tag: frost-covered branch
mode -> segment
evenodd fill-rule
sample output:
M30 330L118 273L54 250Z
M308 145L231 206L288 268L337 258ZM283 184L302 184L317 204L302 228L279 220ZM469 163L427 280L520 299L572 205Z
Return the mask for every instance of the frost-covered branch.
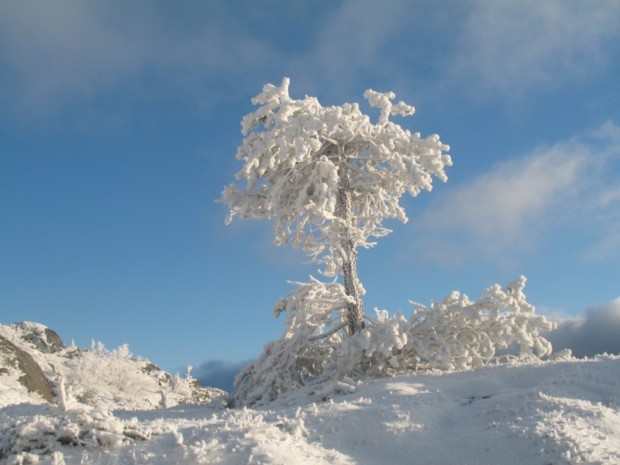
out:
M311 382L333 381L350 377L360 378L386 376L428 369L449 370L461 370L474 368L497 362L501 359L501 351L514 346L518 357L545 357L551 354L552 346L541 334L554 328L554 324L536 313L524 294L526 279L521 277L504 288L496 284L488 288L484 296L476 301L471 301L467 296L455 291L439 302L433 302L430 307L414 303L415 310L408 320L400 312L390 317L387 311L377 311L377 318L353 337L346 337L343 313L347 297L340 283L322 283L314 279L309 283L298 283L299 287L280 302L275 311L276 315L289 311L286 331L282 338L267 345L258 360L238 376L239 391L234 396L239 404L263 403L271 401L284 392L300 388Z
M389 120L389 116L413 114L413 107L403 103L393 104L394 94L368 90L365 95L371 105L382 110L376 125L360 110L359 105L346 103L341 106L322 107L316 98L292 99L289 94L290 79L284 78L280 86L267 84L253 102L259 109L244 117L242 124L244 138L236 157L244 164L236 177L246 185L231 184L222 192L221 201L229 206L228 222L235 217L272 220L274 224L275 244L290 244L306 251L314 261L324 264L327 275L335 276L341 271L342 262L335 252L346 228L355 248L375 245L369 238L383 236L390 232L381 225L387 219L407 220L405 212L399 205L399 199L405 191L415 196L422 190L432 190L432 177L446 181L445 167L451 165L451 158L445 153L449 148L434 135L422 139L419 133L412 133ZM348 185L354 202L354 217L344 224L338 213L338 198L344 162L351 174Z
M476 368L498 360L502 350L514 347L520 356L546 357L553 351L550 342L543 337L542 333L554 329L554 324L541 315L537 315L534 308L526 299L524 292L526 278L522 276L504 288L496 284L488 288L484 296L476 301L472 301L465 295L455 291L439 302L433 302L429 308L414 302L415 311L407 321L400 313L390 317L384 312L379 312L377 322L357 337L346 341L343 345L344 355L339 356L341 371L348 372L360 366L366 366L366 373L379 376L424 368L447 370Z

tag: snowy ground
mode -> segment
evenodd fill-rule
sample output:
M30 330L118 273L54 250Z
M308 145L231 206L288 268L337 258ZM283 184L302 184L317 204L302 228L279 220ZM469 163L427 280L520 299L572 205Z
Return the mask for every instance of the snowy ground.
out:
M418 374L377 380L360 384L354 392L335 394L323 401L308 392L297 392L263 408L228 410L217 404L206 406L180 406L163 410L106 412L90 409L65 412L40 404L16 404L0 408L0 464L28 463L63 464L196 464L372 464L503 465L620 464L620 357L607 356L589 360L573 360L482 368L474 371L437 374Z

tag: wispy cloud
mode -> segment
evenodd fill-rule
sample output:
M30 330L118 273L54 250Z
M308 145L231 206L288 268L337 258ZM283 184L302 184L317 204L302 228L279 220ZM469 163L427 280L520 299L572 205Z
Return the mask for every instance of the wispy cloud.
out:
M0 99L11 107L32 113L53 109L75 100L90 102L107 93L122 90L133 99L151 99L170 94L174 100L185 99L199 106L224 97L209 90L211 83L229 83L231 91L253 93L267 80L279 80L285 73L294 76L297 87L307 93L340 100L359 97L359 90L378 84L398 90L402 96L433 87L433 93L465 89L495 97L516 98L535 87L553 86L595 75L619 55L620 3L614 0L587 2L575 0L556 0L513 3L482 0L444 2L392 0L381 2L369 0L346 0L316 5L288 2L205 2L169 9L162 4L138 0L121 8L109 2L98 3L63 0L55 2L12 2L3 4L0 19L0 62L4 69ZM243 3L243 15L238 14L239 4Z
M555 351L566 349L571 349L574 355L578 357L591 357L601 353L620 354L620 309L620 297L608 304L587 309L581 316L569 318L556 318L558 325L557 329L545 335L552 343Z
M466 21L449 78L477 96L486 95L501 96L506 99L520 99L526 93L539 88L547 89L562 84L579 81L597 74L617 58L620 51L620 3L615 0L588 2L577 0L550 0L542 2L534 0L515 2L500 2L489 0L475 0L473 4L473 9Z
M380 2L372 0L345 0L333 3L334 7L324 16L318 18L315 33L305 53L293 60L289 67L293 76L298 76L298 86L312 94L316 94L335 99L339 102L343 99L360 99L360 90L379 85L386 90L394 89L403 98L426 87L436 80L445 59L445 47L451 47L451 42L456 37L455 26L468 10L467 2L437 2L430 0L388 0Z
M11 71L12 77L8 84L13 97L34 111L36 107L52 105L60 99L78 95L92 97L100 89L124 79L138 71L147 59L145 52L146 23L141 21L134 25L133 34L112 21L108 12L99 4L78 2L38 3L16 2L3 6L2 25L2 45L0 52L4 64Z
M392 0L381 2L366 0L344 0L327 15L316 19L319 25L307 51L291 62L289 69L298 79L300 87L315 95L320 87L322 96L330 92L340 97L353 89L373 85L374 81L398 90L402 94L414 93L422 100L426 94L464 94L477 99L520 101L526 96L592 80L617 61L620 54L620 3L615 0L588 2L577 0L562 0L511 2L481 0L440 2Z
M199 104L218 97L208 90L214 78L236 82L244 78L248 68L263 69L277 60L277 54L267 42L250 34L233 15L217 14L215 5L209 2L200 7L206 11L195 12L204 21L197 26L179 14L192 15L191 7L167 12L153 3L140 1L118 8L109 3L61 1L57 2L13 2L3 5L0 17L0 61L5 69L2 98L16 108L34 114L56 108L77 99L88 102L111 91L126 90L132 96L154 98L161 89L178 98L192 98Z
M413 228L416 233L416 254L446 265L458 265L474 257L495 261L509 260L528 250L535 250L543 244L548 233L568 227L593 235L592 250L606 251L620 240L620 227L618 179L611 179L613 171L605 169L617 161L620 151L618 140L620 129L610 121L588 135L559 142L549 147L541 147L528 154L499 164L468 182L445 190L431 202L426 211L415 220Z
M307 54L299 58L294 65L294 69L303 69L302 78L312 82L301 82L305 86L313 88L312 84L328 84L327 88L335 86L342 91L343 87L349 87L356 84L362 71L368 72L377 66L380 57L385 51L386 44L391 43L406 26L409 15L403 1L389 1L381 3L363 0L361 1L345 1L325 19L319 28L315 42ZM391 67L390 56L384 56L381 62L382 68Z

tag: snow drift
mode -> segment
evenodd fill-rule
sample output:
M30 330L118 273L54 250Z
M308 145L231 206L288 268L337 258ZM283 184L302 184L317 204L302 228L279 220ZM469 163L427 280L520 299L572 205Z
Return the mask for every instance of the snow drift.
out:
M405 375L357 383L353 392L339 393L336 386L323 386L322 402L312 390L303 389L285 394L269 405L260 408L226 409L221 404L201 405L179 405L173 408L142 411L107 411L91 408L63 410L46 404L14 404L0 409L0 464L42 464L69 465L86 463L117 464L276 464L395 465L417 463L428 465L572 465L583 464L614 465L620 462L620 357L602 356L595 359L526 363L485 367L467 371Z

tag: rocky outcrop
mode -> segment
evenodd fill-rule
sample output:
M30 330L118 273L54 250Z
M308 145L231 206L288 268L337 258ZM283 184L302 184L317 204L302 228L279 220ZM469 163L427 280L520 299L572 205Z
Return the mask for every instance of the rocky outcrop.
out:
M145 359L132 356L126 344L111 352L100 343L88 349L66 346L56 332L39 323L21 322L8 325L0 325L0 391L9 393L0 398L0 407L17 402L40 402L41 398L48 402L55 402L56 394L63 393L59 402L75 402L108 409L145 409L191 403L207 403L227 394L216 388L203 387L189 375L182 377L168 373Z
M35 392L49 402L53 402L55 397L52 385L46 377L41 368L36 362L31 355L22 350L6 338L0 336L0 354L2 354L4 359L4 365L0 370L7 374L9 366L15 369L21 374L18 379L22 385L26 387L29 392Z
M31 343L40 351L44 353L55 353L60 351L66 347L60 337L56 332L49 328L37 323L27 322L23 322L14 324L21 330L23 339Z

